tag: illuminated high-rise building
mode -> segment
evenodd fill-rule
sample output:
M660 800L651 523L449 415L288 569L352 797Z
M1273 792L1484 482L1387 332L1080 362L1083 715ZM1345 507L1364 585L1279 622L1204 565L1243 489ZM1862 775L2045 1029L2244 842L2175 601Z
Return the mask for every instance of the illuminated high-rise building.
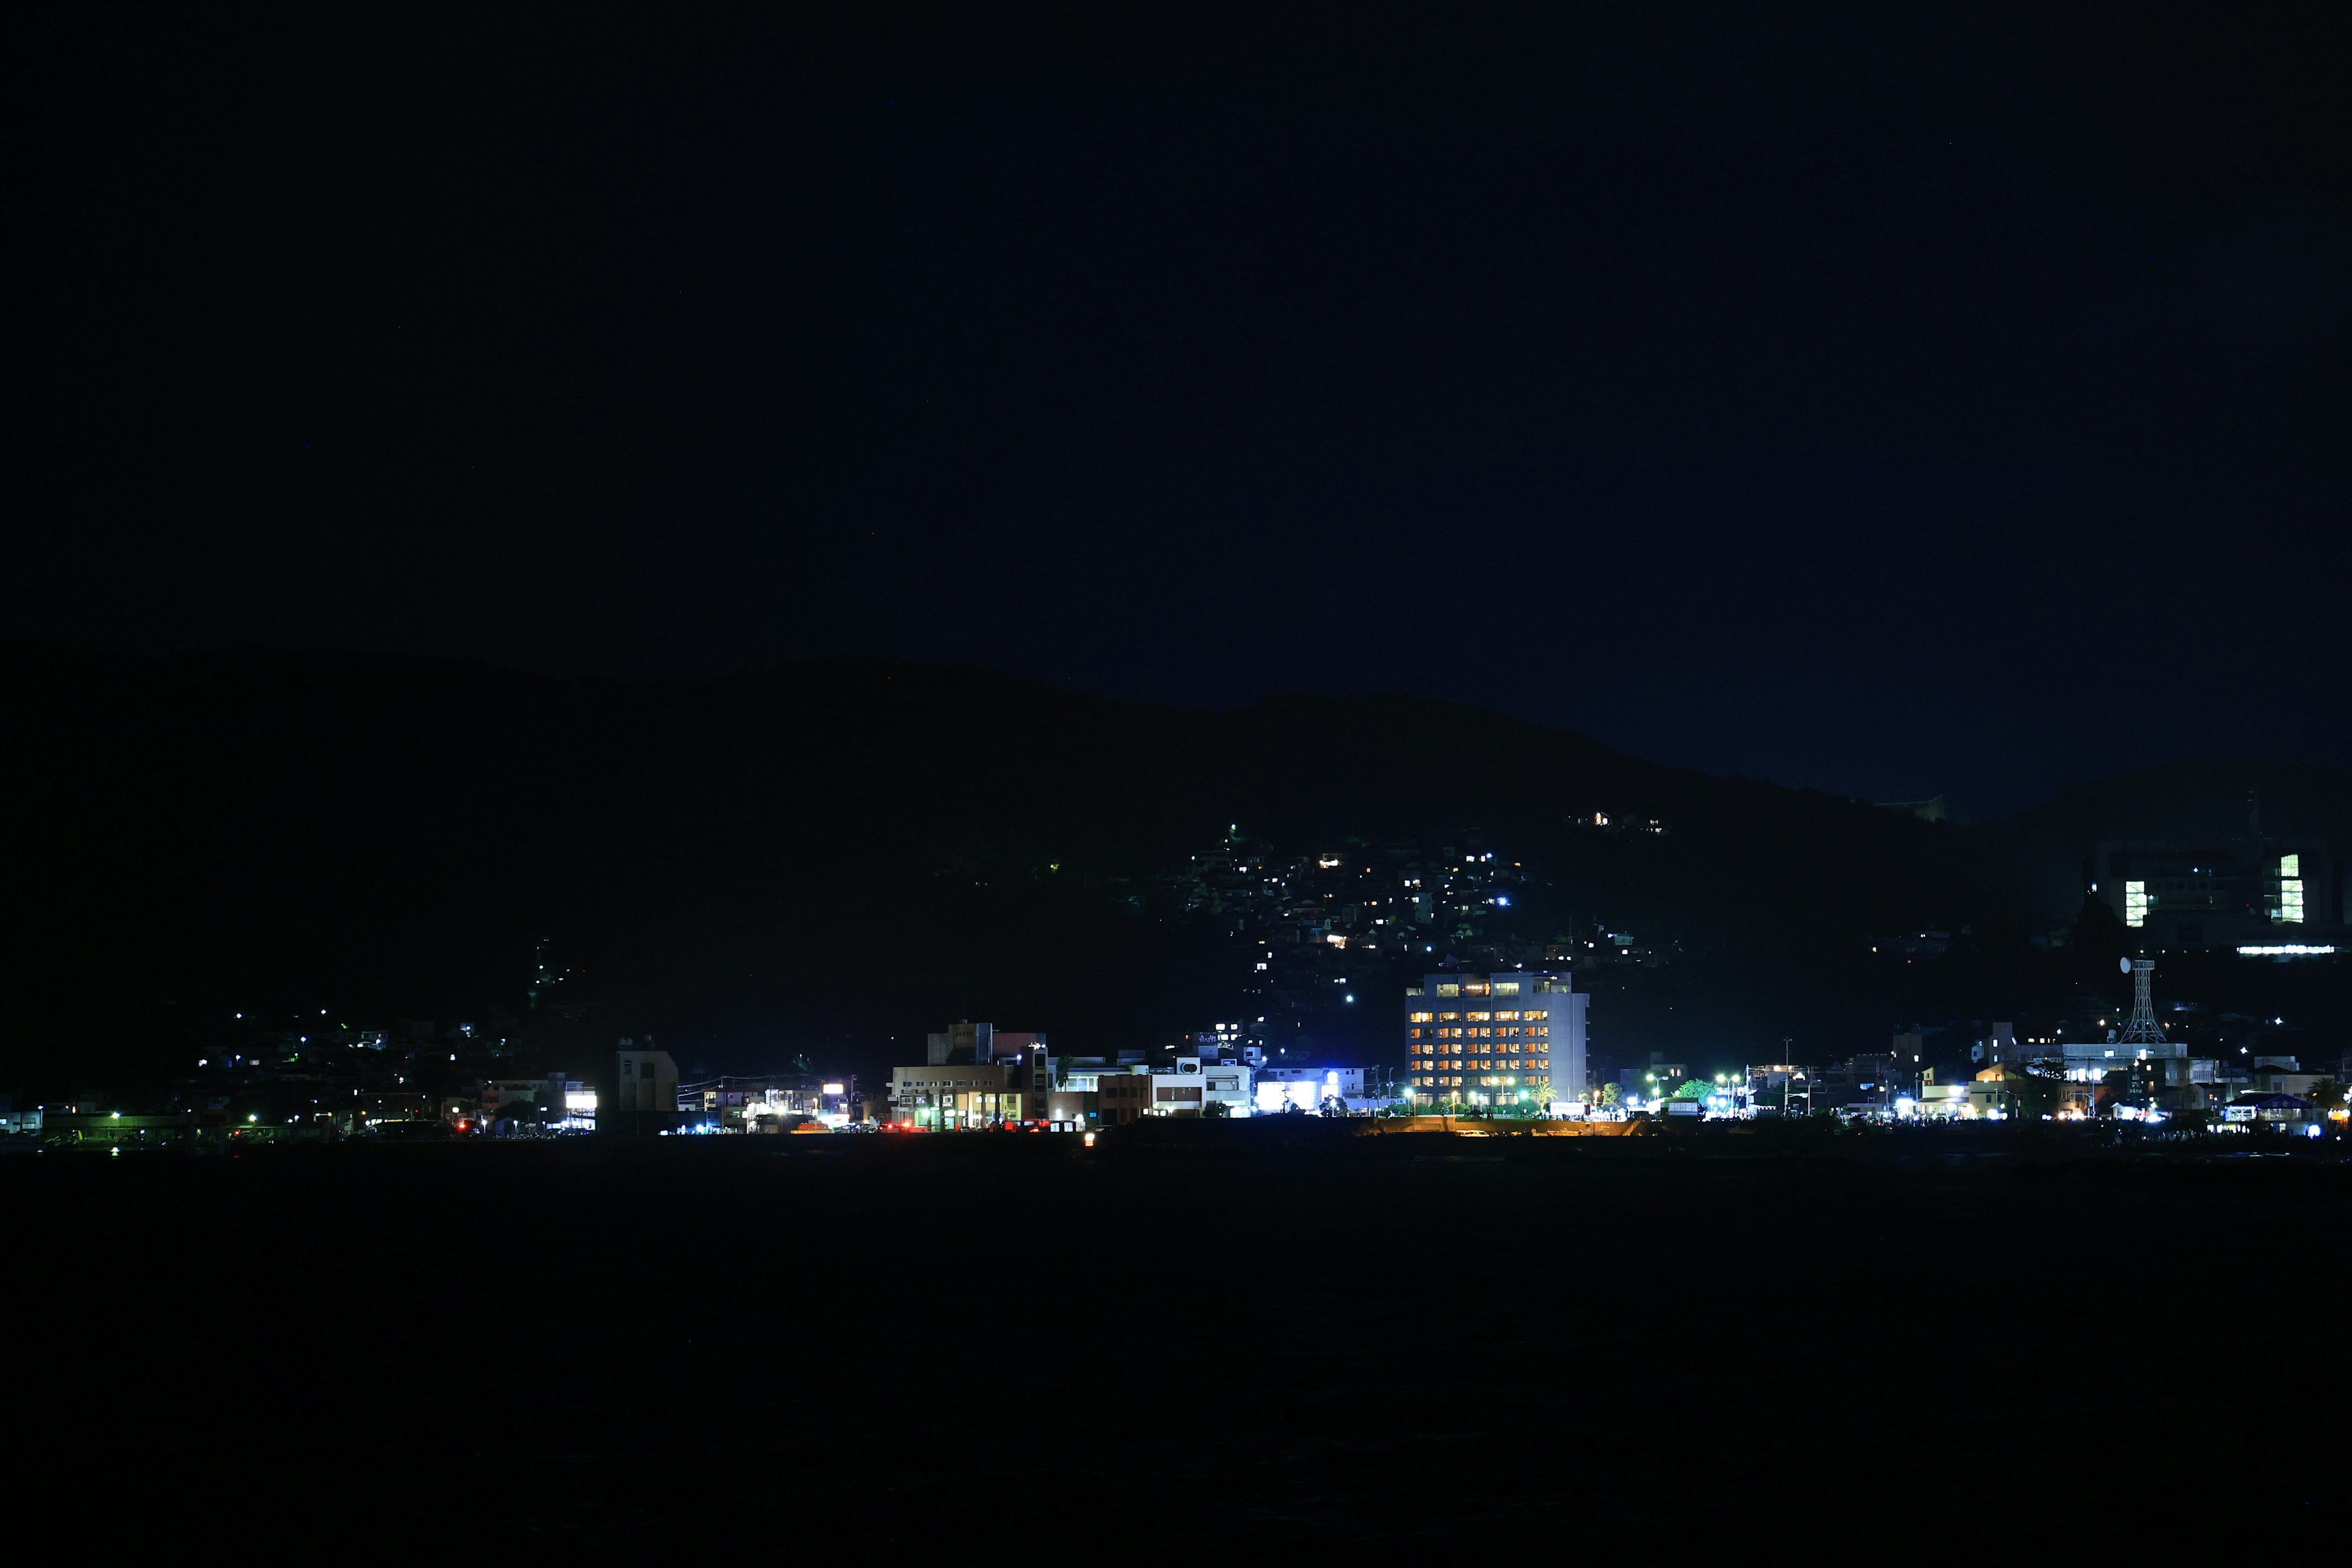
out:
M1519 1107L1534 1112L1548 1103L1582 1100L1586 1087L1585 1014L1589 996L1574 991L1567 973L1513 971L1505 973L1431 974L1407 992L1408 1085L1423 1100L1475 1106Z

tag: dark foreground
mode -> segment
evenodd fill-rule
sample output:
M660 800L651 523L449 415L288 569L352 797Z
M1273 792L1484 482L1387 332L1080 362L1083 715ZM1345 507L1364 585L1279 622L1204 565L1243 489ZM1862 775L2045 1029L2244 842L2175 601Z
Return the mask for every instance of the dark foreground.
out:
M42 1157L0 1166L11 1216L9 1415L29 1497L110 1527L159 1534L327 1528L382 1538L774 1546L826 1540L932 1546L1547 1538L1692 1528L1800 1533L2141 1527L2148 1519L2259 1509L2266 1532L2332 1522L2352 1487L2342 1431L2347 1166L2306 1159L2127 1159L1923 1139L1866 1152L1740 1152L1643 1142L1397 1140L1235 1152L1074 1149L1012 1137L262 1150L236 1159Z

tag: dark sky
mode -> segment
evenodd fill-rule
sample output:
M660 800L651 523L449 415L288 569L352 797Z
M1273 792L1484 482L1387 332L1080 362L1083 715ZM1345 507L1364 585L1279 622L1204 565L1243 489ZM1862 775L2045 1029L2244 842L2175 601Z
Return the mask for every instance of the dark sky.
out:
M1220 705L1278 690L1400 689L1478 701L1663 759L1889 798L1947 793L1980 816L2026 803L2065 779L2201 753L2345 764L2346 604L2335 542L2352 497L2352 62L2343 6L1841 6L1242 9L779 5L688 27L669 8L318 6L240 14L90 6L10 22L7 632L121 646L314 645L476 657L548 671L652 677L850 650L974 661L1115 695Z

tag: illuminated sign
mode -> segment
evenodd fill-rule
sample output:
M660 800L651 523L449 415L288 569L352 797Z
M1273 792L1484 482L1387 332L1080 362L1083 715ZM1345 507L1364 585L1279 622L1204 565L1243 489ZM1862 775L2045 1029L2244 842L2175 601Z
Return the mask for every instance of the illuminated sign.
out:
M1314 1111L1318 1108L1324 1087L1311 1080L1292 1082L1261 1080L1255 1087L1255 1102L1258 1112L1270 1114L1282 1112L1293 1107L1305 1111ZM1337 1093L1336 1083L1330 1092Z

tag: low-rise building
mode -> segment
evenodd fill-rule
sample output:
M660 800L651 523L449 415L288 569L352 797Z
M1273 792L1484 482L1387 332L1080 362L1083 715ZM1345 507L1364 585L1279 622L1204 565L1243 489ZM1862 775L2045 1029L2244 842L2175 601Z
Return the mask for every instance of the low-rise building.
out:
M890 1095L891 1121L898 1124L939 1131L975 1129L1030 1119L1025 1065L1017 1059L982 1063L929 1064L893 1068Z
M837 1129L861 1121L857 1080L851 1075L825 1076L806 1071L761 1075L733 1075L680 1087L680 1109L725 1131L783 1131L803 1121Z
M1238 1061L1205 1061L1194 1057L1179 1057L1165 1069L1097 1070L1092 1076L1103 1121L1114 1123L1141 1115L1186 1118L1208 1116L1245 1117L1253 1112L1252 1083L1262 1072Z
M2224 1123L2244 1123L2291 1131L2318 1127L2322 1121L2322 1112L2315 1103L2298 1095L2243 1095L2221 1108Z
M652 1048L649 1037L641 1047L635 1040L625 1037L615 1057L613 1095L607 1101L600 1087L594 1122L599 1131L625 1134L653 1134L671 1131L688 1119L678 1109L678 1071L668 1052Z
M1204 1114L1219 1114L1213 1107L1223 1106L1223 1114L1234 1117L1246 1117L1254 1108L1253 1088L1257 1070L1244 1061L1230 1059L1201 1061L1199 1065Z
M1125 1124L1152 1114L1155 1103L1152 1074L1130 1072L1127 1073L1104 1073L1099 1079L1097 1093L1099 1119L1104 1125L1113 1126Z
M897 1125L945 1131L1003 1125L1006 1121L1045 1121L1055 1076L1045 1034L1001 1032L989 1024L962 1022L929 1037L926 1063L892 1068L887 1120Z

